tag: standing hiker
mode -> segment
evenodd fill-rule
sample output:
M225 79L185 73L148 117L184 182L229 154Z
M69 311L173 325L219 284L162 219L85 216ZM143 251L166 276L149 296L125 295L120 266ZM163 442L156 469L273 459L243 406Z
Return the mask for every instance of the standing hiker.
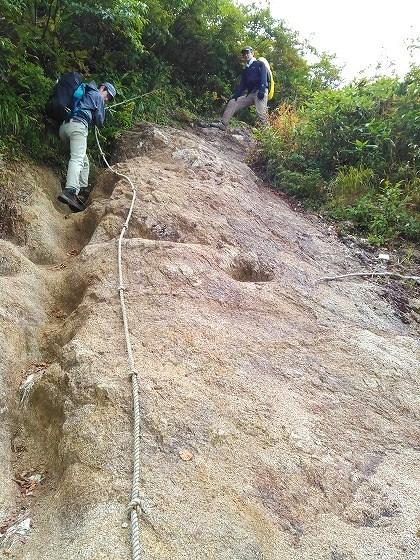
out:
M77 212L84 210L84 204L87 200L89 195L88 185L89 169L89 161L86 153L89 124L102 127L105 119L105 103L114 99L116 92L115 88L111 83L105 82L98 87L92 82L88 84L82 84L74 93L74 106L60 126L59 133L60 138L69 148L70 156L65 187L57 197L59 201L68 205L72 211ZM79 90L81 95L80 99L76 98Z
M254 58L252 47L246 47L241 51L242 59L245 63L245 67L242 72L240 82L228 104L223 114L221 121L209 124L210 126L218 128L222 130L227 130L229 122L233 115L240 109L250 106L255 105L258 118L264 125L267 121L268 79L268 73L266 65L260 60Z

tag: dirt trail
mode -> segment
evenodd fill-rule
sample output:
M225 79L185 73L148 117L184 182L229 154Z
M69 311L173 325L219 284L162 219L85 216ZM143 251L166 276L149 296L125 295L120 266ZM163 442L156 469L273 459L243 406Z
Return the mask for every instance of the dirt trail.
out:
M263 560L389 560L418 558L419 436L418 384L420 347L416 322L404 322L383 296L383 286L365 280L318 285L318 277L361 269L357 255L316 219L294 211L289 204L263 186L244 161L249 141L241 135L228 135L216 130L186 131L144 126L123 136L116 158L118 170L130 174L140 192L124 251L129 317L137 364L141 374L142 438L142 480L145 508L141 537L144 560L172 559ZM131 475L131 397L117 289L116 242L130 199L130 187L107 172L99 180L91 206L82 214L67 216L55 201L58 180L45 169L25 167L16 173L16 187L28 196L21 196L26 235L24 244L2 241L0 310L6 336L2 338L0 376L3 428L0 438L0 526L6 526L22 515L31 517L32 528L23 541L1 549L6 556L26 560L121 559L130 557L129 531L126 527ZM19 495L13 476L40 472L44 478L29 495ZM18 407L19 384L33 372L35 380L25 407Z

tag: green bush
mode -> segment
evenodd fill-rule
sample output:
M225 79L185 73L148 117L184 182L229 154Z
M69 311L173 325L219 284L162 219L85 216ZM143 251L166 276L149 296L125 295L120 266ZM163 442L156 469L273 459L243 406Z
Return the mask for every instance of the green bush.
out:
M373 244L380 245L387 241L401 237L414 242L420 240L420 219L407 209L407 201L402 195L400 185L396 184L385 183L379 192L370 192L362 196L351 206L341 206L337 205L328 209L328 214L335 219L349 221L359 230L368 236L369 241Z
M272 118L272 126L258 133L262 148L258 155L258 164L278 187L322 209L335 219L349 221L377 244L400 237L415 241L419 239L420 219L419 207L420 189L420 69L414 67L402 82L392 78L381 78L371 82L362 81L340 89L316 92L301 108L283 108Z

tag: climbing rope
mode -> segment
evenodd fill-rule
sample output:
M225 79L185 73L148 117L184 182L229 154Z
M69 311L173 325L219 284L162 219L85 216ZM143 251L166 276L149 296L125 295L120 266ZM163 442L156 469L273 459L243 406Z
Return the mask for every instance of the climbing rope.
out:
M153 90L145 93L128 99L118 103L114 103L111 105L105 107L105 109L111 112L112 113L115 107L137 100L142 98L147 97L155 93L162 91L161 89L155 89Z
M125 289L122 267L122 243L130 221L137 195L137 192L131 179L126 175L118 172L111 168L108 162L100 144L97 127L95 127L95 136L98 147L102 157L108 169L116 175L124 179L129 183L132 190L132 198L130 207L120 233L118 243L118 269L119 283L118 290L122 314L129 367L132 384L133 411L134 417L133 450L133 474L131 500L129 506L129 511L131 523L132 549L132 556L133 560L140 560L140 518L142 509L142 505L140 495L140 414L138 370L135 367L135 362L133 354L125 301Z

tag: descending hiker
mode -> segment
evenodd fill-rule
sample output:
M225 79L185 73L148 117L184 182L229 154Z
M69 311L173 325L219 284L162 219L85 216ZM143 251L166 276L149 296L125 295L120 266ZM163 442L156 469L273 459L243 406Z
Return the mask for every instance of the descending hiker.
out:
M241 51L242 59L245 63L245 67L242 72L240 82L228 104L223 114L221 121L209 124L210 126L218 128L222 130L227 130L229 122L233 115L239 110L243 108L255 105L258 118L264 125L267 121L268 79L268 74L266 65L262 61L254 59L253 48L248 46Z
M88 131L89 125L103 126L105 118L105 103L114 99L116 92L115 87L109 82L102 83L98 88L95 83L83 84L81 99L76 99L74 106L60 126L59 133L60 138L69 148L70 154L65 187L58 196L58 200L68 205L72 211L78 212L84 209L84 204L87 200L89 195L88 185L89 169L89 161L86 154Z

